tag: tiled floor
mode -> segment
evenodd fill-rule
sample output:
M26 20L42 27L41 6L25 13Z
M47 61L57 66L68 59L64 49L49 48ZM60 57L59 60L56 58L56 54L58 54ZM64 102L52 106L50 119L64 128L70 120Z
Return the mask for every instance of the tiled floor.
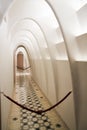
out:
M31 112L21 108L16 105L12 103L12 106L9 120L8 125L8 130L68 130L68 129L64 123L60 118L57 113L53 110L50 111L46 113L42 113L41 115L34 113ZM29 73L24 72L20 71L22 72L17 72L16 79L16 84L14 92L14 97L13 97L16 101L29 108L35 110L40 110L48 108L50 105L46 98L41 91L37 85L31 78L29 74Z

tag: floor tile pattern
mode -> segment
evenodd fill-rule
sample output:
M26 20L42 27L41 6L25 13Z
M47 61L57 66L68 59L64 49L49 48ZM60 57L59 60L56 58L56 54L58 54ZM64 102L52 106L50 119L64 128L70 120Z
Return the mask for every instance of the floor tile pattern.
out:
M68 130L67 126L65 124L54 110L50 110L52 111L46 113L42 113L41 115L34 113L31 112L21 108L13 104L10 116L10 125L8 130ZM29 79L29 75L24 75L24 73L20 75L20 72L16 77L16 85L14 95L14 99L23 105L33 110L42 110L48 108L50 105L48 101L41 91L40 90L37 85L30 76L30 78Z
M47 129L51 130L55 130L54 129L50 120L46 114L44 112L42 115L38 115L38 114L27 111L28 110L21 109L20 113L21 119L21 130L27 130L25 129L34 130L46 130L44 129L48 130ZM26 106L31 109L36 110L42 110L43 108L43 107L34 91L33 88L29 88L31 89L28 89L27 94L28 92L27 101L25 105ZM21 103L22 102L23 104L24 100L23 95L22 94L20 98L22 97Z

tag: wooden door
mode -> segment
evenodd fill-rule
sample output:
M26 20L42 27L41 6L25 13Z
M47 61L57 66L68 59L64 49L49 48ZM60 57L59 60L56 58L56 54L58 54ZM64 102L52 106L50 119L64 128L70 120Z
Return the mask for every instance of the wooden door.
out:
M17 65L19 68L23 68L24 66L23 62L23 58L24 58L22 53L18 53L20 54L17 54Z

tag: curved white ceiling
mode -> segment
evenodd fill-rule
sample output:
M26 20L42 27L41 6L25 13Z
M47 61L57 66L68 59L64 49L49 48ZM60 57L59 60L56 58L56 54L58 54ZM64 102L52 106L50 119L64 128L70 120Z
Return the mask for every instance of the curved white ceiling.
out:
M0 0L0 23L6 11L13 0Z

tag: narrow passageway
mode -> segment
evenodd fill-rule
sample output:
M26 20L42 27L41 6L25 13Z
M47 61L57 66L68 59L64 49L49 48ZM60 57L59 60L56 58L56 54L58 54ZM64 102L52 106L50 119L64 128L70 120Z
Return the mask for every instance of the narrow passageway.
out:
M8 130L68 130L67 126L64 123L58 115L55 110L52 110L48 112L40 114L37 114L33 112L31 112L21 108L18 106L12 103L11 109L10 116L8 124ZM25 70L23 70L17 69L16 74L16 82L14 91L14 95L13 96L14 100L27 107L33 110L43 110L49 107L50 105L50 103L49 102L41 91L37 84L34 81L31 76L30 71L29 69Z

